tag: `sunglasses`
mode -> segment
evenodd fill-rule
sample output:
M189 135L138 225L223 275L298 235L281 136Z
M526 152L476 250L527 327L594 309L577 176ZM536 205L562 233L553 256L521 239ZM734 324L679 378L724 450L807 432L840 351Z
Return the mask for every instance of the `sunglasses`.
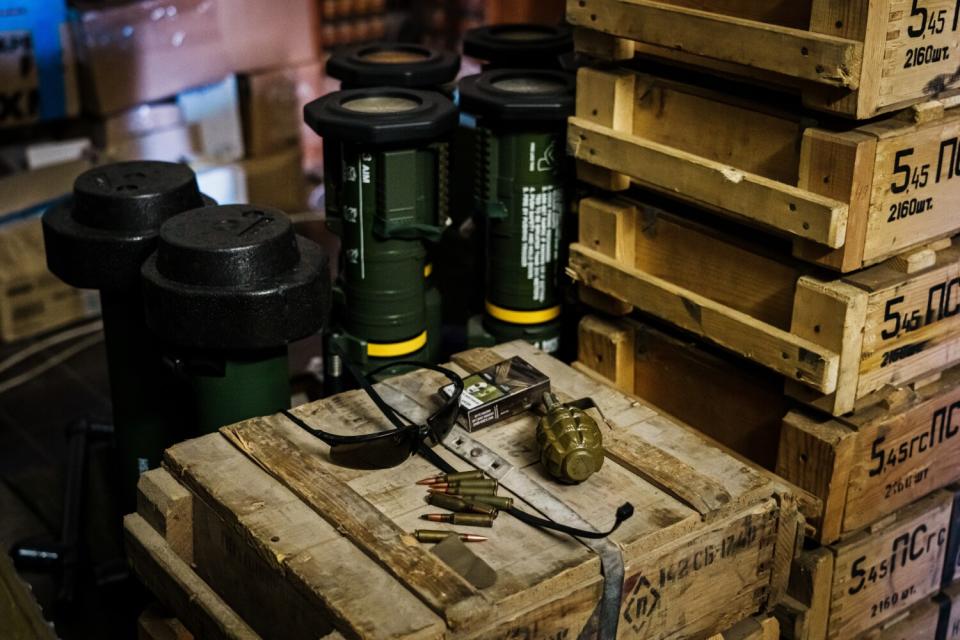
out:
M458 374L444 367L412 361L398 361L378 368L365 375L357 371L344 359L344 363L362 388L393 426L390 430L368 434L347 436L331 433L312 427L287 410L281 411L288 419L330 446L330 455L333 462L341 466L359 469L381 469L395 467L404 462L424 446L432 447L442 442L454 427L458 415L463 386L463 380ZM425 424L417 424L386 403L368 380L384 370L405 367L430 370L440 373L452 382L453 392L436 412L426 419Z

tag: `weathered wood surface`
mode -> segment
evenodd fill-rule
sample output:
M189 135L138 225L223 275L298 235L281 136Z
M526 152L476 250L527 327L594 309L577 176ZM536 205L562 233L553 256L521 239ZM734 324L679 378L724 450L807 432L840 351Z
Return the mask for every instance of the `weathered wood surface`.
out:
M925 601L939 590L951 520L951 512L954 496L951 492L940 490L916 502L877 524L837 543L804 553L798 563L806 568L795 571L797 578L791 580L790 597L802 606L803 615L812 619L825 620L825 636L813 631L805 637L809 640L859 638L861 634L886 627L896 621L914 605Z
M579 71L576 116L569 121L568 148L579 164L582 179L607 190L622 191L634 183L791 239L795 257L841 272L857 270L957 233L960 223L953 213L960 204L960 191L954 186L960 175L960 114L957 97L926 103L898 116L889 116L867 124L816 123L791 112L773 110L766 104L626 69L604 70L585 68Z
M0 558L0 629L4 638L11 640L51 640L57 637L52 624L45 620L41 610L28 585L18 575L10 559L5 556Z
M414 481L436 471L419 457L394 469L370 472L340 468L330 463L326 446L280 415L233 424L218 433L178 445L166 453L165 470L192 495L195 574L266 638L285 625L285 637L307 637L336 629L349 637L456 638L522 637L573 638L586 626L599 601L602 579L596 554L575 539L532 529L503 514L497 521L488 542L469 547L498 573L496 584L480 591L461 580L407 533L423 525L418 515L431 511ZM791 487L729 455L690 430L520 342L461 354L454 364L466 373L518 353L549 375L561 397L594 396L611 426L605 435L608 458L602 470L580 487L558 486L541 471L532 437L536 416L524 415L473 435L549 491L598 529L608 528L619 503L631 501L637 513L610 538L623 550L627 576L620 620L620 638L704 638L749 616L769 609L785 590L800 521ZM364 432L385 428L385 422L362 392L350 392L295 409L303 419L331 431ZM435 393L444 380L431 372L415 372L379 384L384 397L413 420L423 419L436 405ZM439 447L436 451L460 469L466 464Z
M823 515L814 521L820 542L828 543L878 520L934 490L960 480L960 437L960 370L953 368L934 381L922 386L890 387L865 398L853 413L839 418L820 418L807 412L795 411L786 416L776 469L779 474L819 496L824 504Z
M809 274L810 268L764 246L762 242L703 224L681 206L669 212L636 199L619 198L603 200L587 199L580 204L580 221L590 229L583 241L571 245L568 272L580 285L598 290L784 375L791 382L790 394L835 416L853 411L857 401L889 385L901 385L940 372L960 362L960 317L957 297L960 287L960 246L940 242L921 250L921 261L904 256L837 279ZM617 224L591 225L592 217L610 218L616 210ZM633 254L623 253L621 235L633 239Z
M809 0L769 3L716 0L705 2L689 0L567 0L567 20L585 34L577 36L577 50L607 60L626 60L636 56L661 58L800 92L807 106L861 120L945 94L956 86L956 60L960 52L957 5L949 0L932 0L911 5L907 0Z

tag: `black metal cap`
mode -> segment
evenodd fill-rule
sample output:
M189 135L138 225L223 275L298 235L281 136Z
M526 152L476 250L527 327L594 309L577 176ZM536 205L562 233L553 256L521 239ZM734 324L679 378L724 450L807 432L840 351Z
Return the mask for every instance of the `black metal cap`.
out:
M110 164L94 168L82 174L76 179L72 198L45 211L42 221L48 268L66 283L77 287L110 290L125 290L137 284L143 262L155 248L157 235L163 222L174 215L214 202L201 196L194 172L185 165L151 160Z
M304 109L304 117L307 124L321 136L354 143L375 145L412 144L432 141L452 131L458 125L458 113L452 101L437 92L391 87L379 87L341 91L328 94L306 105Z
M251 205L226 205L200 208L173 217L162 226L156 252L147 259L142 268L144 302L148 326L164 339L178 346L226 350L276 347L317 332L324 326L329 312L330 298L329 260L327 254L315 243L294 233L290 220L279 210Z
M460 56L454 52L441 51L419 45L381 42L353 46L336 51L328 60L326 70L329 75L340 80L345 88L359 88L388 86L429 89L452 82L460 69Z
M484 26L468 30L465 36L463 49L465 55L490 62L491 68L558 68L560 64L559 57L571 52L574 46L572 32L568 26L550 26L537 24L517 23Z
M498 69L463 78L460 83L460 103L463 111L482 119L487 118L501 122L529 122L564 121L573 113L575 101L575 79L573 75L553 70L539 69Z

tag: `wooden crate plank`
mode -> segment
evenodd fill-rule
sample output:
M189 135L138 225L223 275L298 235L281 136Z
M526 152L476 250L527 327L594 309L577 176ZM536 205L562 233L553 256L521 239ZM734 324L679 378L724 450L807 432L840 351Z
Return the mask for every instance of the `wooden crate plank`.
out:
M960 468L953 462L960 451L960 414L954 411L960 404L960 371L955 368L948 371L937 381L915 390L907 388L885 390L860 402L855 413L839 418L817 418L794 411L785 420L778 473L824 499L825 511L818 538L823 543L833 542L842 534L857 530L935 490L960 480Z
M635 386L634 377L635 351L634 332L632 328L618 325L594 316L585 316L578 326L578 360L609 380L616 388L627 393L633 393Z
M29 586L18 575L9 557L0 557L0 624L4 637L10 640L52 640L58 637L52 625L44 619L41 609L33 595Z
M859 83L862 45L850 40L698 10L645 0L567 0L567 19L572 24L640 41L660 47L685 51L691 54L728 61L807 80L855 90Z
M723 632L713 635L707 640L778 640L780 636L780 625L775 617L756 617L745 619Z
M827 544L840 538L851 465L854 459L854 434L844 425L830 421L814 420L799 412L792 412L785 417L780 443L776 471L780 475L824 500L821 515L811 522L816 529L815 538Z
M915 6L908 0L812 0L794 3L794 13L788 16L778 7L757 10L758 3L744 3L731 7L713 2L707 4L676 0L567 0L569 20L581 30L606 36L609 44L602 46L584 34L576 39L577 50L607 60L657 58L743 79L767 87L772 84L800 94L806 106L862 120L949 93L956 85L953 63L960 51L956 5L949 0L930 0ZM731 37L718 46L719 33Z
M795 640L823 640L826 636L831 600L831 585L833 578L835 560L833 554L825 547L802 552L795 561L790 577L788 592L794 603L801 606L778 612L778 617L790 619L792 634L784 635Z
M752 363L708 351L688 339L682 339L632 319L624 318L610 321L586 315L579 326L578 362L601 375L623 391L637 396L767 469L774 469L782 421L788 409L782 381ZM612 378L615 371L627 370L633 375L618 374L619 383ZM626 343L630 348L619 348Z
M160 605L154 604L148 606L138 618L137 623L137 640L194 640L194 637L178 619L167 612Z
M489 603L466 581L422 548L405 532L348 487L329 475L315 460L290 442L276 426L259 421L251 421L223 429L224 435L242 451L254 460L343 532L368 555L416 592L432 610L442 616L452 628L467 625L489 615ZM290 425L289 421L282 417L278 422Z
M892 522L873 530L864 531L830 548L835 557L834 576L831 587L831 603L827 637L831 639L853 637L896 616L913 604L935 593L940 587L940 575L944 561L953 497L949 492L939 491L896 513Z
M868 295L854 287L841 281L824 282L807 276L797 279L793 308L793 315L790 326L791 333L826 347L839 354L839 360L836 389L827 402L831 413L842 414L852 410L859 392L864 333L869 307Z
M571 245L567 272L579 285L597 290L785 375L789 395L837 416L852 411L858 400L888 385L899 385L934 375L960 362L960 240L941 240L913 252L924 258L920 262L909 255L834 279L804 275L810 271L757 239L710 227L681 206L669 212L635 199L619 198L606 207L644 219L642 232L636 232L633 259L615 259L580 242ZM617 225L608 225L603 246L611 246ZM597 210L591 204L581 215L589 219Z
M195 535L197 572L238 610L250 611L248 621L264 631L292 637L315 634L336 625L353 636L368 637L384 632L395 638L438 638L446 626L425 605L339 533L337 529L218 434L214 434L179 444L166 451L165 464L195 495L196 521ZM406 612L401 618L377 605L384 596ZM330 566L339 566L338 572L330 572ZM256 575L256 582L248 582L251 575Z
M488 610L470 609L450 624L428 607L414 572L436 578L428 546L415 543L406 532L423 525L419 515L432 511L415 481L434 471L428 461L416 456L397 468L374 471L348 469L331 464L327 446L280 414L228 426L219 433L178 444L166 452L163 469L191 494L196 570L191 574L239 611L241 605L254 631L269 618L252 611L257 607L275 609L270 615L289 618L295 630L266 633L298 638L309 631L321 636L334 627L346 637L451 638L588 637L603 583L597 556L577 539L530 528L503 514L485 543L470 548L497 572L497 582L476 593ZM704 637L769 608L781 597L800 528L793 489L632 398L576 372L522 341L460 355L454 367L475 369L517 354L550 376L561 398L592 396L610 421L609 458L587 486L559 485L545 475L531 441L537 416L527 413L472 435L517 468L505 477L500 491L531 511L523 496L512 494L509 478L522 476L543 487L597 529L608 528L621 501L630 500L637 512L609 537L624 553L629 588L621 606L621 637ZM358 390L296 408L303 420L340 433L373 431L388 427L367 396ZM430 371L415 371L378 384L383 398L417 422L436 409L442 378ZM382 539L418 550L417 564L395 559L392 574L383 565L395 549L369 549ZM459 469L470 465L440 446L435 451ZM312 625L297 619L299 615L320 616ZM365 517L372 534L358 530ZM336 505L315 493L334 494ZM233 582L248 593L230 592Z
M945 614L941 619L941 623L938 629L937 640L955 640L960 639L960 584L955 584L945 588L938 599L945 610Z
M866 243L869 211L872 194L868 186L874 184L877 144L874 137L856 131L840 133L810 127L803 132L798 179L798 187L849 204L844 247L834 249L808 241L794 242L794 256L844 272L860 268L864 263L864 247Z
M960 151L960 118L951 110L950 115L915 125L905 123L882 134L877 144L876 174L872 183L871 201L864 247L864 258L867 264L917 245L918 239L925 240L952 235L957 227L954 213L960 204L960 191L954 186L960 175L958 162Z
M941 605L931 598L914 604L900 616L862 635L862 640L912 640L918 638L927 638L936 639L941 615Z
M828 268L848 272L875 264L957 233L960 225L951 213L956 207L953 182L960 170L960 100L946 98L913 110L914 117L890 116L865 124L805 121L796 113L775 110L764 103L637 71L582 69L577 78L582 96L611 94L610 86L619 86L616 103L633 105L633 118L616 129L597 120L584 97L568 130L568 148L581 164L628 174L636 184L794 240L794 256Z
M832 393L836 387L840 355L806 340L700 295L634 268L626 267L580 244L570 246L570 266L580 282L606 293L617 296L654 315L740 354L751 358L791 378L795 378L822 393Z
M683 198L778 230L796 237L811 240L830 247L838 247L844 243L847 212L847 205L762 176L742 172L734 167L700 157L632 134L621 133L573 116L568 125L568 147L575 158L593 163L606 169L621 171L642 185L672 194L680 194Z
M590 91L577 91L576 111L589 121L617 131L629 132L633 131L633 96L635 84L635 76L630 73L597 74ZM596 187L611 191L622 191L630 186L630 178L622 174L604 169L593 164L577 161L577 172L579 179ZM586 77L590 77L591 70L587 69L583 71ZM616 55L615 51L609 51L608 55Z
M256 639L260 637L203 582L154 529L140 515L130 514L123 519L128 555L137 574L148 588L169 607L176 612L178 617L196 637L213 639Z
M167 542L174 551L188 564L193 563L193 511L192 494L163 468L150 470L140 476L137 487L137 511Z

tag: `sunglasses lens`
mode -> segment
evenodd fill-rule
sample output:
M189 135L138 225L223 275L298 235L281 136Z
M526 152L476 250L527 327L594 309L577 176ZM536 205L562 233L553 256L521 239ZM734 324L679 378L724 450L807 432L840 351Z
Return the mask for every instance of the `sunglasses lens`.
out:
M335 444L331 446L330 454L333 462L344 467L367 470L389 468L394 467L406 461L412 454L419 443L419 437L417 429L403 429L395 435L362 442Z

